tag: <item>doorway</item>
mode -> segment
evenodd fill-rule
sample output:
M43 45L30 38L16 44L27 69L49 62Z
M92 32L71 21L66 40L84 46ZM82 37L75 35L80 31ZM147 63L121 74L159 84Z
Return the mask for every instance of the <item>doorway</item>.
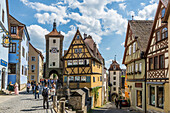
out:
M2 77L1 81L2 79L1 84L1 89L4 89L5 87L5 70L7 69L3 68L2 69Z

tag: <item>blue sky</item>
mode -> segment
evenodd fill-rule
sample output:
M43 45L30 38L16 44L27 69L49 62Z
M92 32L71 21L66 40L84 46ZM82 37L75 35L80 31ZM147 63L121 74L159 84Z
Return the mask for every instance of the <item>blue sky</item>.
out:
M9 0L9 13L13 16L18 20L26 25L31 39L31 42L34 46L42 51L45 56L45 35L52 30L52 24L55 18L56 19L57 25L57 30L61 32L65 37L64 42L64 50L66 50L70 44L73 37L76 32L78 26L82 35L85 33L92 36L95 41L98 45L99 50L104 58L106 63L106 67L108 68L115 55L117 60L120 64L123 69L126 66L121 65L123 57L124 51L124 44L128 20L131 20L133 14L135 20L150 20L154 19L154 18L158 3L158 0Z

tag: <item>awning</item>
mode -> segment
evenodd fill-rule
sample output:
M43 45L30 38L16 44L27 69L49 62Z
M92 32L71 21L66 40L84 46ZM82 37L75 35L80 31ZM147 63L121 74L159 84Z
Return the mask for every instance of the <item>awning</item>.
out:
M147 82L147 84L151 84L158 85L162 85L166 83L164 82Z

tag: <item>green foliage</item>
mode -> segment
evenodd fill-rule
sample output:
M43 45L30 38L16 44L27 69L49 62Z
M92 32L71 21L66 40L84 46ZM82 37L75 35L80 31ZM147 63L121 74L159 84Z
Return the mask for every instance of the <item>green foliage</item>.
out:
M57 77L57 74L53 74L53 79Z
M97 100L99 96L98 91L100 88L101 87L96 87L92 89L92 92L94 96L95 101L97 101Z

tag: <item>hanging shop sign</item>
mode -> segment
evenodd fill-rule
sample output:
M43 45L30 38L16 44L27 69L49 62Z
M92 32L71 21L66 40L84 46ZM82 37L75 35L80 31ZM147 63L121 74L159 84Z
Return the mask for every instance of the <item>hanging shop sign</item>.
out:
M1 65L7 67L7 62L1 59L0 62Z
M2 38L3 40L2 41L2 45L5 47L9 47L11 43L11 41L12 41L8 31L7 31L1 22L0 23L0 33L4 33Z

